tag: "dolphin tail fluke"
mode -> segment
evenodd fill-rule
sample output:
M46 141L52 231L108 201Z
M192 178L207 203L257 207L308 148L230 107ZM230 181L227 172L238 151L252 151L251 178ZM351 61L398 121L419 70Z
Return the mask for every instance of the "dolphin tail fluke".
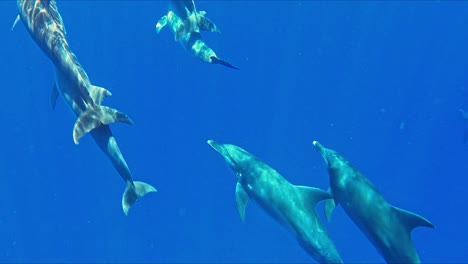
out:
M211 63L214 64L219 64L227 67L230 68L239 70L240 69L236 67L229 63L214 56L213 56L209 59L211 59Z
M126 123L132 125L133 121L125 114L115 109L100 105L96 105L92 107L88 107L79 117L75 123L73 131L73 137L75 144L78 144L81 137L92 130L102 125L107 125L111 123Z
M139 181L133 181L133 184L130 182L127 183L127 186L122 197L122 207L125 214L126 215L128 215L128 212L130 208L138 199L151 192L157 192L156 188L146 183Z
M156 27L156 32L159 34L162 28L167 25L168 19L166 14L165 16L161 17L159 21L156 24L155 29Z
M423 217L411 212L402 209L394 206L392 206L392 208L400 220L402 224L406 227L409 232L413 229L417 227L422 226L432 228L434 228L434 225L428 220Z

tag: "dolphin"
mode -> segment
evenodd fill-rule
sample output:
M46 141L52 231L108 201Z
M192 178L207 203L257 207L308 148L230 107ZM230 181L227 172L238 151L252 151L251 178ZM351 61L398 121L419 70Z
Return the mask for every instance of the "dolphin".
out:
M306 252L319 262L324 263L342 263L341 258L333 243L315 211L316 204L322 200L331 198L330 193L317 188L293 185L284 178L275 170L264 163L256 157L243 149L237 146L229 144L218 144L212 140L208 140L208 144L222 156L237 176L237 181L235 193L238 211L242 222L245 218L245 209L249 199L253 199L277 221L291 230L294 234L297 240Z
M433 224L426 219L416 214L396 207L389 204L370 181L359 171L355 168L342 156L336 152L323 146L319 142L315 141L312 143L327 163L330 177L330 187L333 198L325 202L325 212L329 221L331 214L337 203L341 204L347 214L367 237L387 262L388 263L419 263L420 261L411 236L411 232L415 227L422 226L434 228Z
M215 52L210 48L206 44L202 39L200 30L203 30L213 32L219 32L219 30L214 23L205 17L206 11L197 11L193 0L171 0L168 13L159 20L156 25L156 30L158 34L164 26L168 25L174 34L176 42L177 41L194 56L206 62L213 64L219 64L234 69L238 69L238 68L227 62L218 58Z
M89 131L96 143L111 161L113 165L127 185L122 198L122 205L123 211L127 215L130 207L139 198L150 192L157 192L154 187L146 183L132 180L131 173L124 158L110 129L109 124L117 122L132 124L131 119L125 114L101 104L104 97L112 95L109 91L104 88L92 85L86 73L71 50L65 36L66 32L61 16L54 0L17 0L19 14L12 28L16 25L19 19L23 22L32 38L54 64L56 71L55 83L51 95L51 106L54 108L57 97L61 95L78 118L74 126L73 133L74 143L78 144L80 138Z

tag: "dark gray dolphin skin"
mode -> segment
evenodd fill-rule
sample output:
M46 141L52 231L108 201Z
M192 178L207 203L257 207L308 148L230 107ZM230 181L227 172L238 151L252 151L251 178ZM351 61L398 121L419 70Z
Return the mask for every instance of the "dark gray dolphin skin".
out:
M215 52L205 44L201 36L200 30L215 32L219 32L219 31L215 24L205 17L206 11L197 11L193 0L171 0L168 13L159 20L156 25L156 31L159 33L164 26L168 25L174 34L176 42L177 41L188 51L196 57L206 62L213 64L219 64L234 69L238 69L238 68L223 60L219 59Z
M415 227L422 226L434 228L433 224L426 219L418 215L393 206L389 204L370 181L347 161L344 157L332 150L326 148L316 141L312 143L327 163L330 180L330 186L333 199L325 201L325 207L326 215L329 220L333 210L338 203L342 206L348 215L373 244L386 261L388 263L419 263L420 261L411 236L411 232Z
M275 170L254 156L243 149L237 146L229 144L218 144L212 140L208 140L208 144L222 156L237 176L237 181L235 193L238 211L243 222L245 215L245 209L249 199L253 199L276 220L290 229L294 234L299 243L307 253L311 255L317 261L323 263L342 263L341 258L327 232L321 222L315 210L316 205L319 201L331 198L331 194L320 189L310 187L293 185L284 178Z
M19 15L13 26L21 19L33 39L53 63L56 70L56 80L51 95L51 104L54 108L57 97L60 93L78 118L73 129L73 138L76 145L85 133L89 132L96 143L111 161L113 165L127 184L122 199L123 212L127 215L130 207L139 198L149 192L156 192L155 188L143 182L133 181L127 164L108 125L115 122L132 123L128 116L114 109L101 105L103 98L112 94L104 88L92 85L86 73L77 60L76 56L72 53L65 37L65 27L54 0L17 0Z

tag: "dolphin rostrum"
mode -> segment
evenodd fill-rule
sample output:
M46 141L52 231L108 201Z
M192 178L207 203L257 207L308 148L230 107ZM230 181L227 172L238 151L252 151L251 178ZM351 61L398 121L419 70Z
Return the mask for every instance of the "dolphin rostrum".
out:
M238 69L238 68L223 60L219 59L215 52L205 44L201 36L200 30L215 32L219 32L219 31L215 24L205 17L206 11L197 11L193 0L171 0L168 13L159 20L156 25L156 30L158 34L164 26L168 25L174 34L176 42L177 41L187 50L200 59L211 64L220 64L229 68Z
M128 210L135 201L147 193L157 191L154 187L143 182L133 181L130 171L113 135L109 127L110 123L120 122L132 124L130 118L125 114L114 109L101 105L103 98L112 94L104 88L92 85L86 73L71 50L65 36L66 32L61 16L54 0L18 0L17 4L20 18L26 27L29 33L36 43L54 64L56 71L56 79L51 95L51 104L54 108L57 97L60 93L78 118L74 126L73 133L74 143L78 144L80 137L89 132L96 143L111 161L116 169L127 184L122 199L123 212L128 215ZM18 22L18 17L14 25Z
M355 168L342 156L336 152L323 146L319 142L315 141L312 143L327 163L330 180L330 187L333 198L325 202L325 211L328 219L330 221L331 213L339 202L348 215L372 243L387 262L388 263L419 263L420 261L411 236L411 232L415 227L422 226L434 228L433 224L426 219L416 214L396 207L389 204L370 181L359 171Z
M321 263L342 263L341 258L327 232L321 222L315 210L316 205L319 201L332 198L330 193L317 188L293 185L284 178L275 170L254 156L243 149L237 146L229 144L218 144L212 140L208 140L208 144L222 156L237 176L237 181L235 193L238 211L242 220L244 220L245 213L245 209L249 199L253 199L276 220L290 229L294 234L299 243L308 254Z

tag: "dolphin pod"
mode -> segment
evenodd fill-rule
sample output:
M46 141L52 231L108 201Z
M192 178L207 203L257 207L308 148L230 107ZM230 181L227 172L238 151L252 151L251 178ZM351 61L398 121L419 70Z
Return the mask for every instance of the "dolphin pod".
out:
M275 170L250 153L239 147L231 144L218 144L212 140L208 140L208 144L217 152L221 155L234 172L237 178L235 193L238 211L241 219L244 220L245 216L245 209L248 202L251 199L255 200L265 211L277 221L290 229L294 234L299 243L304 249L308 253L315 259L321 263L342 263L341 258L326 230L322 224L315 210L316 205L319 201L332 198L328 192L315 188L303 186L297 186L290 183Z
M183 47L193 55L203 61L213 64L219 64L234 69L238 69L238 68L227 62L218 58L218 57L214 51L206 45L206 43L202 40L200 30L212 32L219 32L219 31L215 24L205 17L206 11L197 11L193 0L171 0L168 13L159 20L156 25L156 31L159 33L164 26L168 25L175 36L175 40L179 42Z
M325 214L330 221L331 214L336 205L340 204L348 215L373 244L388 263L419 263L420 261L411 236L411 231L417 227L422 226L434 228L433 224L426 219L418 215L393 206L389 204L370 181L359 171L355 168L342 156L335 151L322 146L319 142L314 141L313 144L327 164L330 177L330 187L333 198L325 202Z
M324 199L326 219L330 220L331 214L337 204L341 204L347 214L368 238L388 263L420 263L410 232L417 226L434 227L432 223L422 217L389 204L377 190L374 185L337 152L326 148L316 141L312 143L327 163L330 177L330 190L326 191L312 187L293 185L275 170L247 151L235 145L229 144L220 144L208 139L207 144L221 155L236 175L235 198L240 219L244 222L246 206L251 199L257 202L268 214L292 233L300 245L312 258L321 263L343 263L340 255L316 211L316 204ZM127 215L131 206L141 197L150 192L157 192L154 187L144 182L133 181L131 173L111 131L109 125L113 123L134 124L127 115L115 109L102 105L103 99L112 94L106 89L92 84L83 68L70 48L66 38L66 30L61 16L57 8L55 0L16 0L19 14L12 28L21 20L32 38L55 66L55 82L50 96L52 109L60 94L78 118L73 127L73 140L77 145L82 137L89 133L99 147L109 159L126 184L126 188L122 197L122 210ZM219 59L215 52L203 42L200 31L220 32L215 24L205 17L206 12L196 10L194 0L171 0L168 13L160 19L156 25L157 32L167 25L173 33L175 38L184 48L203 61L213 64L219 64L234 69L238 68L223 60ZM468 113L461 110L464 120L468 123Z
M101 104L104 97L112 95L109 91L104 88L92 85L86 73L71 50L66 39L65 27L55 1L33 0L18 0L17 4L20 18L36 43L55 65L56 79L51 95L51 106L55 107L55 101L60 94L78 117L73 130L73 138L76 145L84 134L89 132L96 143L111 161L115 168L126 183L126 188L122 197L122 208L126 216L131 206L138 198L143 196L147 193L156 191L155 187L143 182L133 181L130 171L124 158L110 129L109 124L117 122L132 124L130 118L125 114ZM18 23L18 18L14 24Z

